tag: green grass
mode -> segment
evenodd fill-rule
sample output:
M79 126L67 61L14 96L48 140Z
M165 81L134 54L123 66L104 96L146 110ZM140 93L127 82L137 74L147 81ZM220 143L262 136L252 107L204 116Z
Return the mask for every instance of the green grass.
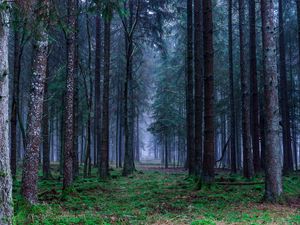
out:
M15 216L16 224L41 224L50 225L85 224L89 225L100 224L185 224L200 225L223 224L300 224L300 211L299 207L300 187L300 178L299 174L284 178L284 186L286 197L296 204L291 206L287 203L276 205L266 204L261 202L263 195L264 188L262 184L247 186L221 186L215 185L197 190L194 181L182 173L166 174L159 172L153 172L149 171L135 174L126 178L121 176L121 171L116 170L111 172L112 178L103 182L95 177L87 179L79 179L74 184L73 191L64 195L61 190L61 182L57 180L39 181L40 204L31 207L23 203L19 194L20 183L16 181L14 190L15 202ZM242 177L236 176L223 175L217 179L229 179L233 181L243 181ZM256 180L262 180L259 176Z

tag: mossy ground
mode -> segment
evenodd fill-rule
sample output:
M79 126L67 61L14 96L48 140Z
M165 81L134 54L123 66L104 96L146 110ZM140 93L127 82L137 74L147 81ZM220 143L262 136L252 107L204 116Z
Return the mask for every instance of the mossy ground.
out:
M39 204L31 208L22 202L19 194L20 182L15 182L14 194L15 198L15 220L17 225L34 224L53 225L82 224L92 225L99 224L191 224L195 225L214 224L300 224L300 174L294 174L284 179L284 185L285 195L288 200L276 205L262 203L264 188L263 184L236 186L216 185L197 190L195 182L184 173L175 171L169 173L150 171L138 172L129 177L121 177L121 170L113 170L109 180L102 181L95 177L87 179L77 179L71 192L63 194L61 190L62 186L60 179L39 182ZM231 176L221 173L217 178L221 180L244 181L240 176ZM262 180L261 176L257 177L256 181Z

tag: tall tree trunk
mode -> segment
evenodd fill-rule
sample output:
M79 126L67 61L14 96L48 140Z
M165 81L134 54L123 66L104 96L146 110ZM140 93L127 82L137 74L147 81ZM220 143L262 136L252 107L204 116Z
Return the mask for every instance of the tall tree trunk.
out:
M7 23L9 18L7 13L3 11L1 14L0 33L0 51L1 55L0 72L1 75L0 80L0 109L1 107L0 114L0 203L0 224L7 225L13 225L13 210L12 187L12 183L10 167L9 156L9 93L8 58L8 38L9 32L8 28L5 24ZM4 0L0 0L0 4L3 4Z
M263 61L265 73L264 80L265 87L264 94L264 102L265 106L264 109L267 120L265 120L266 147L265 152L266 163L265 168L266 175L265 182L265 199L268 201L276 201L281 196L283 191L282 186L282 179L281 158L280 149L279 126L279 107L277 86L278 84L277 77L276 52L276 20L275 15L274 2L270 0L261 0L262 27L263 33L264 61Z
M13 85L13 89L11 117L11 125L10 129L11 135L11 159L10 157L11 170L13 178L16 176L17 152L17 116L19 109L19 85L21 69L21 58L22 54L20 37L20 31L16 30L15 32L14 43L14 70ZM18 7L20 6L15 6Z
M120 148L119 149L120 141L119 134L121 131L120 113L120 107L121 103L120 98L120 74L118 74L117 93L117 103L116 118L117 116L116 123L116 138L115 136L116 144L115 148L116 160L116 168L120 167L119 166L120 156L119 152Z
M135 21L133 21L134 7L133 1L131 0L129 2L129 22L125 19L123 20L125 31L126 60L126 75L124 87L124 121L125 143L125 151L124 160L123 177L131 174L135 171L134 156L133 136L134 130L134 115L133 92L133 36L136 26L138 19L139 2L138 0L137 11Z
M78 139L79 133L79 87L78 82L79 56L79 52L78 39L79 33L78 29L79 29L78 25L79 21L78 15L77 14L75 25L75 50L74 71L74 83L75 81L74 88L74 95L73 116L73 130L74 128L73 135L73 179L77 178L79 174L79 160L78 153L79 147L78 149L79 143ZM75 11L78 11L79 4L78 0L76 0Z
M280 100L282 119L283 142L283 146L284 158L283 167L284 173L287 173L293 171L293 161L291 144L290 117L290 111L288 101L288 92L287 79L286 62L285 39L284 35L285 35L284 27L283 14L283 4L282 0L279 0L279 9L278 13L279 19L279 48L280 62L279 60L280 68Z
M85 86L85 90L87 105L88 111L87 132L87 139L85 156L84 171L84 177L90 176L91 174L91 162L92 164L91 155L92 148L91 139L92 109L93 101L92 103L93 89L93 85L91 75L91 69L92 53L90 25L90 19L88 13L86 13L86 25L87 33L88 53L88 63L87 72L88 76L84 80ZM88 12L88 2L86 2L86 9Z
M39 159L39 149L41 142L41 132L43 112L44 88L46 80L48 51L48 36L47 25L48 9L44 11L34 12L33 21L39 21L39 24L34 29L33 35L35 35L33 63L33 73L30 90L31 90L29 103L29 107L27 123L26 140L26 147L23 165L22 183L21 192L25 200L31 204L34 204L38 202L37 190ZM42 0L37 2L34 1L31 6L31 10L35 9L38 4L43 4L49 7L49 2L46 0Z
M187 145L188 158L189 172L190 175L194 175L196 171L196 166L194 134L194 108L193 101L194 97L193 72L193 0L187 0L187 44L186 79L186 113Z
M296 105L297 101L295 95L295 80L293 77L293 64L292 45L291 36L289 33L289 41L288 39L289 45L289 77L290 81L289 90L289 96L293 96L291 98L291 103L290 101L292 108L291 116L292 128L292 140L294 157L295 165L295 169L297 172L298 168L298 163L297 144L297 131L296 112Z
M49 78L49 71L48 62L47 60L46 76L46 80L44 90L43 112L43 120L42 125L43 125L42 129L43 139L43 176L45 179L49 179L51 177L50 164L50 155L49 136L49 118L48 99L48 82L47 78Z
M249 179L253 177L254 173L253 162L253 157L251 149L251 140L250 119L250 111L249 107L250 105L249 82L249 78L247 75L245 67L246 65L245 61L244 38L245 14L245 4L244 0L239 0L239 23L240 45L240 71L242 91L242 127L243 149L243 166L244 176Z
M21 32L21 30L25 25L21 17L20 12L22 10L21 6L20 1L14 1L13 13L12 15L14 20L17 21L17 27L14 31L14 59L13 84L12 97L11 114L10 135L10 140L11 154L10 161L12 177L15 178L16 174L17 160L17 124L18 120L19 102L20 85L19 84L20 80L21 68L21 61L23 50L22 44L24 37L24 31Z
M64 166L64 170L63 189L67 189L72 185L73 179L73 155L74 123L73 109L74 105L74 96L75 60L75 55L76 45L75 41L76 33L76 0L68 0L68 22L67 22L69 29L67 35L67 78L65 98L64 119L64 158L63 162Z
M202 157L202 145L203 109L203 56L202 58L203 53L203 49L202 44L203 44L202 15L201 0L194 0L194 28L195 26L194 34L194 69L195 73L194 77L195 81L195 169L196 175L199 176L201 175Z
M101 125L100 127L101 121L101 94L100 90L101 86L101 23L100 14L99 12L95 19L96 31L96 46L95 53L96 51L95 66L95 117L94 121L95 123L95 138L94 142L97 149L97 164L99 163L98 159L98 155L99 157L101 153Z
M110 20L106 20L104 24L104 72L103 95L103 103L102 126L102 135L101 152L100 169L99 174L101 178L105 178L108 177L109 173L109 94L110 72L110 44L111 26L111 22Z
M214 181L215 147L214 141L215 137L214 124L214 82L213 69L214 59L213 36L213 28L212 5L212 0L203 0L203 14L204 46L204 97L204 145L203 168L202 178L204 183L210 183Z
M249 12L250 34L250 40L249 44L250 56L250 95L251 93L250 101L251 117L250 115L251 121L252 147L253 151L253 162L255 174L261 170L260 158L259 139L260 133L259 122L259 105L258 92L257 73L257 69L256 46L256 2L252 0L249 0Z
M236 120L235 111L235 105L234 88L234 84L233 63L233 37L232 12L233 8L232 5L232 0L228 0L228 18L229 44L229 70L230 90L230 114L231 118L230 119L231 139L231 170L232 174L237 172L236 157L236 127L235 118Z

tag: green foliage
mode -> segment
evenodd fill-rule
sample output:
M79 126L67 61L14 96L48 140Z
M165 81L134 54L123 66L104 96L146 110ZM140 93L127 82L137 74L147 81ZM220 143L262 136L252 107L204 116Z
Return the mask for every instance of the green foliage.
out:
M14 197L15 201L15 216L16 224L63 224L160 224L190 224L194 225L229 224L299 224L300 218L300 210L285 203L281 205L266 204L261 202L264 190L263 185L226 186L220 185L213 185L208 189L195 190L195 181L182 173L167 174L159 172L151 172L135 173L129 178L121 177L121 170L113 170L111 178L107 180L99 180L96 176L86 179L80 179L75 182L72 190L63 194L61 182L53 180L39 182L39 204L35 206L30 206L24 203L19 195L20 183L15 181ZM284 178L286 195L292 200L297 200L300 193L299 187L300 183L299 174ZM221 174L215 179L220 180L244 181L243 177ZM263 177L257 177L254 181L260 181Z
M216 223L210 220L209 220L203 219L205 220L198 220L191 223L191 225L216 225Z

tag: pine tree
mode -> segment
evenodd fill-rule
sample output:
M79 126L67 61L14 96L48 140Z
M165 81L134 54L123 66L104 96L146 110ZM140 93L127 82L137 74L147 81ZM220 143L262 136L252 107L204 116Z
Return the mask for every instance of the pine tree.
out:
M203 14L204 46L204 107L204 147L203 166L202 179L204 183L210 183L214 181L215 149L215 143L214 120L214 77L213 73L214 65L213 66L214 60L213 35L213 27L212 4L212 0L203 0Z
M0 109L1 107L0 114L0 203L0 224L5 225L13 225L13 211L12 188L12 181L10 168L9 155L9 93L8 58L8 42L9 30L6 24L8 21L8 14L5 10L1 11L0 36L0 50L1 54L0 73ZM0 4L3 4L5 1L1 0Z
M276 27L276 20L275 15L274 2L270 0L262 0L261 3L262 25L263 33L263 45L264 51L263 61L265 74L264 75L264 83L265 87L264 94L264 107L266 119L265 122L265 139L266 143L265 154L265 170L266 174L265 183L265 199L272 202L277 201L282 194L283 191L282 186L282 180L281 157L280 150L279 127L279 106L277 85L278 85L277 77L276 52L276 35L275 31Z
M48 33L47 29L48 25L49 2L46 0L42 0L34 2L30 5L30 9L33 10L33 30L34 46L33 67L32 69L33 73L30 90L31 90L29 104L29 109L27 122L26 139L26 147L23 165L22 182L21 192L25 200L31 204L37 203L38 199L37 192L38 172L40 152L41 136L41 132L43 112L44 91L46 79L48 51ZM40 7L40 4L43 4L44 8ZM35 11L38 6L40 10Z

